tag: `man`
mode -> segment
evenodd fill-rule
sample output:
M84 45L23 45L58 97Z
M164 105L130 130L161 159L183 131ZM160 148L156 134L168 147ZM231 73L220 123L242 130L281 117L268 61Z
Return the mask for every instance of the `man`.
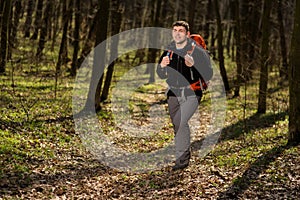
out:
M163 79L167 79L168 89L166 93L170 117L174 126L175 138L176 159L175 164L172 168L173 170L184 169L189 165L190 155L190 131L188 123L189 120L193 115L197 108L202 96L202 86L201 81L207 81L211 78L213 73L209 57L207 53L203 48L194 45L195 42L189 38L190 34L189 29L189 24L184 21L175 21L172 26L172 34L173 40L166 51L161 55L157 69L158 76Z

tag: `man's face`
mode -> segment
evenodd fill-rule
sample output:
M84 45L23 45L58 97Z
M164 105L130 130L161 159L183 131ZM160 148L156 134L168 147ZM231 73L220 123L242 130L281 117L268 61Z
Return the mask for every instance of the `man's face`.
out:
M177 44L181 44L181 43L185 42L188 36L189 32L186 31L185 27L181 26L174 26L173 28L172 35L174 40Z

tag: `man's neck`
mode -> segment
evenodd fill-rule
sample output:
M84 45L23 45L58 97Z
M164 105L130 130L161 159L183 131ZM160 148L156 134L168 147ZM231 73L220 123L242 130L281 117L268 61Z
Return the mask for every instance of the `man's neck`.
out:
M187 38L186 40L180 43L176 43L176 47L177 49L181 49L185 47L187 43Z

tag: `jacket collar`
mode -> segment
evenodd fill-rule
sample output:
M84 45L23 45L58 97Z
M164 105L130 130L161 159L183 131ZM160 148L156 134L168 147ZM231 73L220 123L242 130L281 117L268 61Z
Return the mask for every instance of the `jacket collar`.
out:
M175 41L172 41L168 47L168 50L170 50L177 54L181 56L184 56L187 52L188 51L192 49L192 43L193 41L189 38L187 38L187 43L185 47L181 49L177 49L176 46Z

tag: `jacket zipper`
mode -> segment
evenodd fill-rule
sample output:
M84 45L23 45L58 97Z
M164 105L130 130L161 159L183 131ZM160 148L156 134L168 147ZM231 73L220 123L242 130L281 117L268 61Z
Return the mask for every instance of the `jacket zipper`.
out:
M192 68L190 68L191 80L195 80L194 79Z
M177 71L181 73L181 71L179 71L180 60L180 56L178 54L177 57L177 61L178 59L177 64ZM177 77L176 82L177 87L179 84L178 79L178 75Z

